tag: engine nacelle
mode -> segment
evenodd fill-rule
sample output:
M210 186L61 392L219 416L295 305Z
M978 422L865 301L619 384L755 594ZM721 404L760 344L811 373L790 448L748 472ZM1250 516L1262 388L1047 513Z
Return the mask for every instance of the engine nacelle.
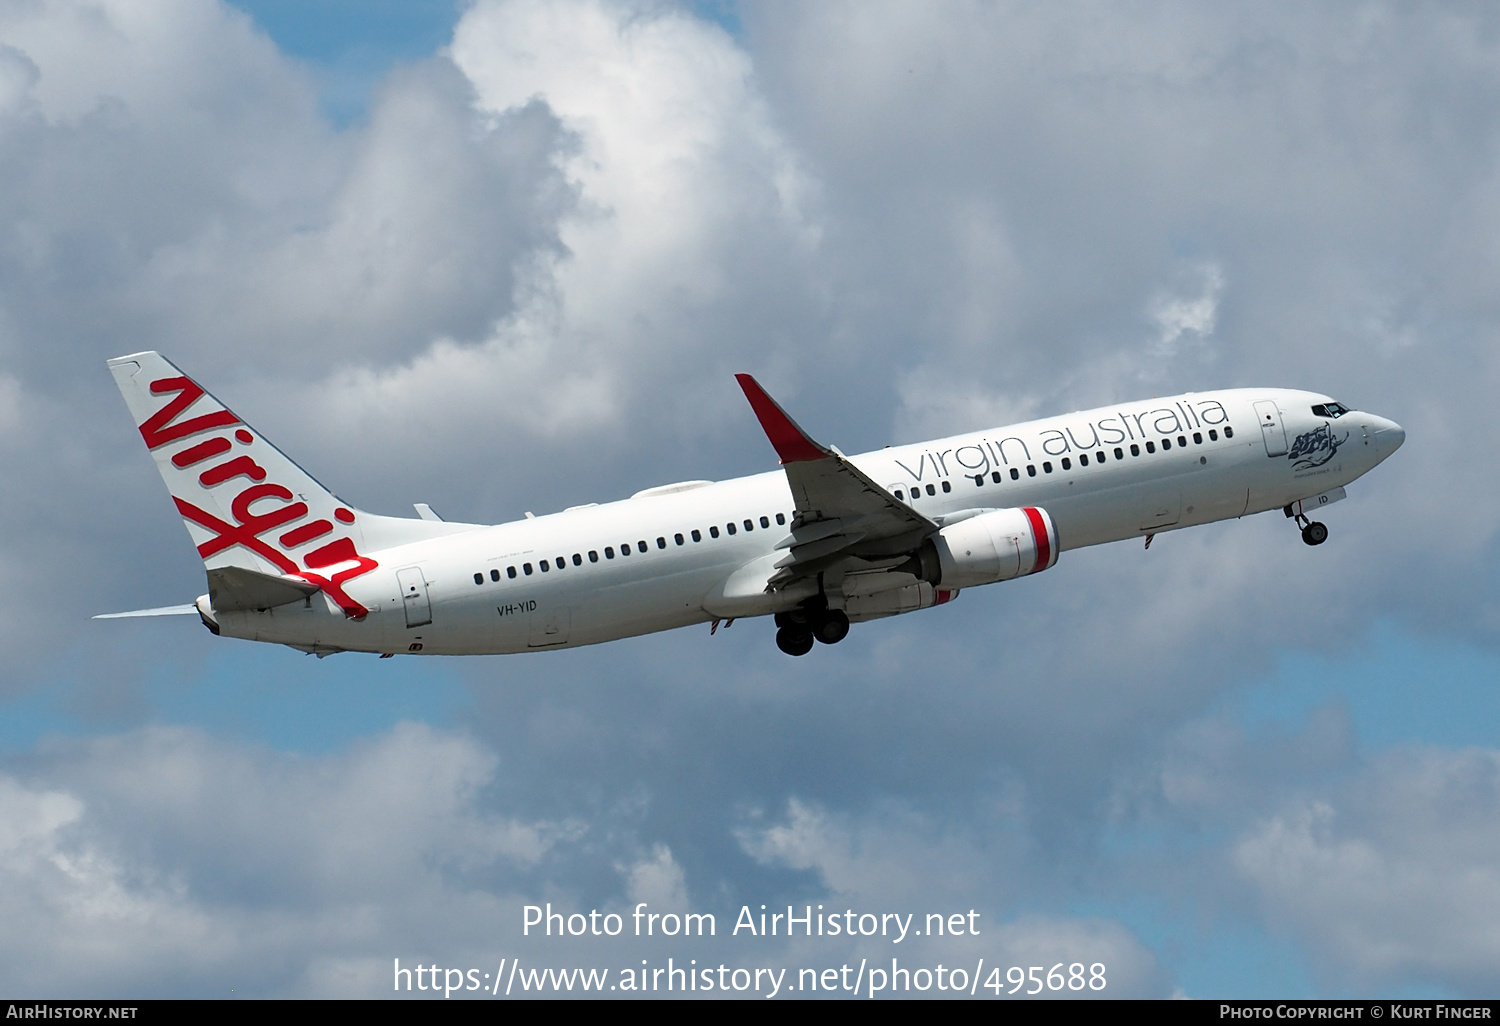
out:
M1051 518L1043 508L1023 507L978 512L955 523L950 522L923 542L911 565L918 578L935 586L956 589L997 582L1042 571L1055 564L1059 550L1058 537Z

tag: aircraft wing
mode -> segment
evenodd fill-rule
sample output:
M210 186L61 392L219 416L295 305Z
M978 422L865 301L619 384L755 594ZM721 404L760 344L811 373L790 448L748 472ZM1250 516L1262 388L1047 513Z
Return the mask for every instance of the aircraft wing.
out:
M882 562L897 563L904 557L904 548L939 527L933 521L899 500L853 465L844 455L811 439L748 373L735 376L779 457L796 506L791 538L782 544L790 549L768 582L774 589L841 565L879 568Z

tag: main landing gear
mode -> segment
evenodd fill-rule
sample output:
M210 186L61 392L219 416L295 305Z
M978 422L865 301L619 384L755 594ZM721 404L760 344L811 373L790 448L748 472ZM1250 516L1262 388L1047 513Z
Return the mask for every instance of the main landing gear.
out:
M1309 520L1303 513L1293 513L1293 506L1287 506L1284 510L1286 517L1294 518L1301 531L1302 540L1309 546L1320 545L1328 539L1328 529L1324 523Z
M825 644L835 644L846 637L850 628L848 617L843 611L835 609L804 609L775 614L775 622L778 628L776 638L777 647L787 655L798 656L807 654L812 648L815 641Z

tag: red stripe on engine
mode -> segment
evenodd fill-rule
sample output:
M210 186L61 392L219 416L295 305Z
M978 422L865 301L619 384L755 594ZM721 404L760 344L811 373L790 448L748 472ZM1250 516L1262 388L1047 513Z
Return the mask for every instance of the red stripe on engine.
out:
M1047 528L1047 523L1040 511L1031 507L1024 507L1023 510L1030 523L1037 549L1037 560L1031 574L1045 569L1050 565L1052 556L1051 541Z

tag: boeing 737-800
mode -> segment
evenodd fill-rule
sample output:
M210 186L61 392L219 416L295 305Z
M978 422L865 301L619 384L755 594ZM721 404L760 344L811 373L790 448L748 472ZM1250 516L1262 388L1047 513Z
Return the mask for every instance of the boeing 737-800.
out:
M1275 509L1296 521L1310 546L1326 540L1327 528L1307 515L1345 496L1344 487L1380 463L1405 441L1400 425L1308 391L1239 388L1129 403L848 457L811 439L748 374L736 377L780 460L780 470L724 481L689 481L645 489L626 499L493 526L445 522L420 503L416 520L367 513L344 503L164 357L148 351L107 362L206 567L208 592L191 605L108 616L195 612L213 634L282 644L320 655L340 652L455 654L512 653L581 646L696 624L773 615L780 650L795 656L843 639L852 624L944 604L967 589L1047 570L1066 549L1130 539Z

